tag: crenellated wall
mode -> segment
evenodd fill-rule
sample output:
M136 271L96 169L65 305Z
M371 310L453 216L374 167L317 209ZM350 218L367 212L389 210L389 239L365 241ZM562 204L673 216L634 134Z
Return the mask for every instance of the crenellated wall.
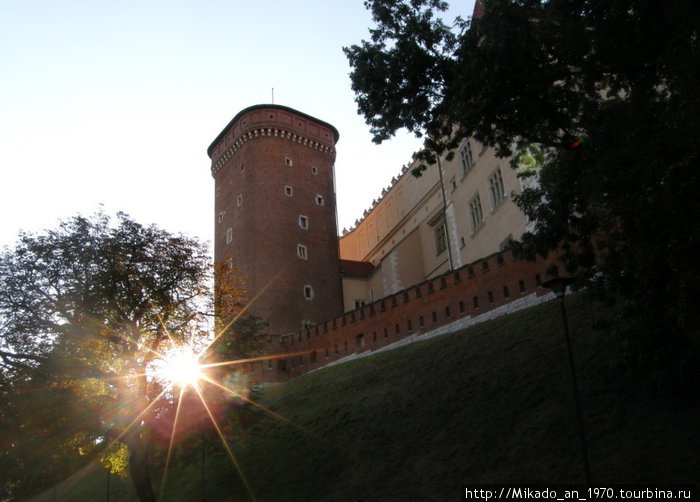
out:
M533 305L542 301L549 292L540 286L548 278L547 269L556 263L556 257L533 262L516 258L511 251L502 251L430 280L426 281L306 330L271 339L267 351L271 359L246 364L245 370L255 382L278 382L287 380L316 369L382 349L421 339L425 336L457 330L469 325Z

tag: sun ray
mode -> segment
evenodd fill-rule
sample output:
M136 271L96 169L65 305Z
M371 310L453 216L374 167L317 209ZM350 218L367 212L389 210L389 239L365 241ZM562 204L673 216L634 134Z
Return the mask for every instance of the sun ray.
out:
M175 344L175 340L174 340L164 322L160 313L155 314L157 315L158 321L162 327L169 341L173 344Z
M293 353L288 353L255 357L249 358L232 360L228 361L213 363L206 363L201 365L202 368L209 368L242 364L246 363L255 362L278 359L295 356L304 355L308 355L313 351L309 350L310 351L301 351Z
M267 291L278 278L288 267L293 260L291 259L287 261L285 266L280 267L278 271L256 295L249 301L233 319L216 334L212 341L203 349L202 353L204 353L238 320L255 302L259 297Z
M143 416L147 411L151 409L165 393L167 391L163 390L140 412L124 430L111 441L110 441L103 450L106 451L123 438L128 432ZM92 462L97 462L97 457L96 459ZM87 473L87 467L85 471Z
M181 387L175 414L172 431L170 437L169 445L160 488L159 493L159 498L163 498L167 476L169 464L171 459L172 452L176 431L177 424L186 387Z
M175 347L162 357L154 361L151 366L152 375L156 378L169 385L182 387L196 383L201 378L203 368L199 361L200 356L195 353L189 345L183 345L179 347Z
M262 410L271 416L281 421L289 424L307 434L318 439L323 439L312 431L305 428L293 422L285 417L254 401L242 394L230 389L223 385L208 377L203 377L203 380L225 391Z
M97 378L97 380L108 382L118 380L129 380L138 378L148 376L147 371L142 373L134 373L126 375L121 375L105 376Z
M253 501L256 500L251 488L239 464L229 446L207 403L200 391L199 387L196 384L192 386L199 397L217 432L224 446L247 490Z
M142 416L152 408L155 404L167 391L164 389L154 398L124 430L116 437L112 443L118 441L140 420Z

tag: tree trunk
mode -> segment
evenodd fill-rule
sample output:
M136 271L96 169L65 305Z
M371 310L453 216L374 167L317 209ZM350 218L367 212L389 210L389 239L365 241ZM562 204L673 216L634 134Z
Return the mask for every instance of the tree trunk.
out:
M156 497L153 490L149 470L149 443L147 439L147 426L134 424L126 436L126 442L130 452L129 467L129 472L140 502L156 502ZM139 377L132 383L136 383L136 389L130 389L136 392L135 401L141 405L136 408L144 411L148 408L146 371L145 366L137 366L136 370ZM136 364L136 357L132 355L131 361Z
M129 467L129 471L138 497L140 502L156 502L156 497L152 487L149 471L149 462L148 447L142 440L141 435L141 431L138 429L128 434L127 443L130 452Z

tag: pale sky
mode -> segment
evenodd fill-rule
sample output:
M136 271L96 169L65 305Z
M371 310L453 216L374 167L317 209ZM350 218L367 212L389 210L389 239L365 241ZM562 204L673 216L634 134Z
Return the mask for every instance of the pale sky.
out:
M342 48L369 38L370 17L361 0L272 0L257 2L237 0L128 0L119 2L96 0L0 0L0 246L13 244L20 229L32 232L54 227L60 218L93 213L103 205L106 212L124 211L143 224L154 223L166 229L212 241L214 228L213 185L206 148L239 110L252 105L271 102L274 87L274 103L297 109L333 125L340 131L336 162L336 179L339 231L352 225L420 146L420 141L406 133L379 146L372 143L368 127L357 113L349 76L350 69ZM468 18L473 9L473 0L454 2L454 13Z

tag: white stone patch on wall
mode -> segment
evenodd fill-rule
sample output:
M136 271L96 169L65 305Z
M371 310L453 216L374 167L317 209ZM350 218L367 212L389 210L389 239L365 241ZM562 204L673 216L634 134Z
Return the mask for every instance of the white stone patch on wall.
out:
M446 224L449 229L449 235L450 241L449 243L451 251L451 257L453 262L452 267L454 269L461 268L463 265L458 238L457 222L455 217L454 204L450 201L446 209Z
M384 297L387 297L403 289L399 275L398 266L398 256L395 250L386 256L386 257L382 262L382 280L384 292Z

